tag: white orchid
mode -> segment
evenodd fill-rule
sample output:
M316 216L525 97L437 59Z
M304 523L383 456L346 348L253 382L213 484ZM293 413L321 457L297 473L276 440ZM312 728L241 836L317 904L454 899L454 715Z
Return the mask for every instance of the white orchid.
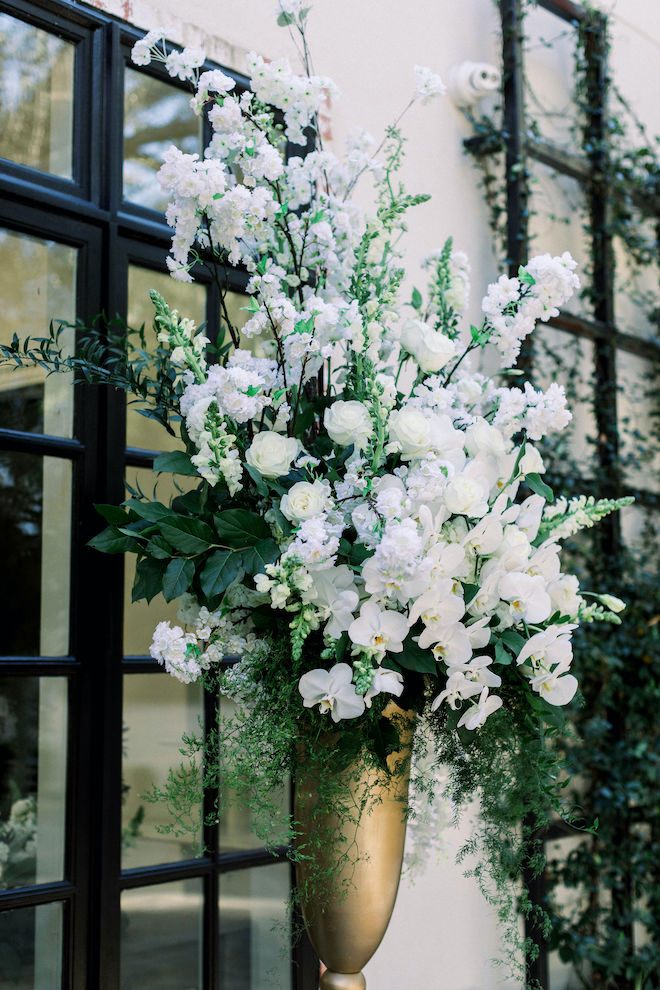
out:
M403 648L403 641L408 633L408 620L402 613L382 608L374 601L367 601L361 607L360 616L351 623L348 630L349 637L353 643L377 654L383 654L387 651L392 652L401 652Z
M367 708L371 707L371 700L380 693L386 692L398 697L402 694L404 687L403 675L400 672L386 669L379 666L374 672L372 682L364 696L364 701Z
M470 706L461 717L458 723L458 727L464 726L469 730L473 731L482 726L488 717L500 708L503 704L502 699L498 696L490 696L488 687L483 687L477 703Z
M306 673L301 677L298 685L304 706L310 708L318 704L321 715L330 712L333 722L359 717L364 711L365 703L362 697L358 695L352 682L353 672L349 664L339 663L332 667L329 671L317 668Z

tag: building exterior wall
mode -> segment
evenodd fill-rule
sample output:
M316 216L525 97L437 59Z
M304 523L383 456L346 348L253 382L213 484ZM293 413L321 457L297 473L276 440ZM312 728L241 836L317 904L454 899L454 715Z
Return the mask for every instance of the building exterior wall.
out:
M316 0L310 15L310 37L317 73L333 76L343 96L331 106L329 116L330 146L339 152L345 136L362 125L378 138L406 103L412 88L412 66L420 63L445 76L451 64L467 60L499 64L498 20L493 0L414 0L406 6L392 0ZM490 990L515 986L490 961L498 952L498 923L473 882L465 879L453 859L468 831L445 826L440 850L416 877L404 876L392 921L381 947L365 971L370 990L416 987L443 990ZM483 289L497 272L497 261L476 171L462 149L462 140L473 132L470 125L448 98L425 107L416 105L406 118L407 159L402 175L410 191L431 193L431 202L411 213L405 253L410 287L416 282L421 258L451 235L457 248L467 251L472 265L473 298L469 315L476 318ZM100 0L92 5L126 19L145 30L162 25L173 42L203 46L211 58L240 71L250 48L269 58L286 55L295 63L297 57L287 31L275 26L274 0L187 0L184 14L177 0ZM653 82L660 43L660 6L644 0L603 0L600 6L612 15L614 43L612 62L618 83L652 134L660 131L660 102ZM562 77L561 41L552 61L537 55L527 64L534 84L553 96L555 106L570 94L566 77ZM568 229L565 245L552 243L551 249L574 248L575 231ZM368 189L363 188L357 198L368 204ZM450 809L445 807L440 816L450 820ZM540 238L534 250L548 249ZM570 985L559 981L554 990Z

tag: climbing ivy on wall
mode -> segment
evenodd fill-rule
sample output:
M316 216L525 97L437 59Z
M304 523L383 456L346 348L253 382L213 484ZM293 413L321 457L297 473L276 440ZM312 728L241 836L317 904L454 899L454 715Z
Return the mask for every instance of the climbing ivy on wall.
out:
M613 550L596 535L573 546L574 561L586 590L606 571L613 592L629 603L622 626L595 631L586 626L577 636L575 665L579 670L583 694L573 709L575 737L563 741L573 802L589 831L547 842L546 888L554 919L549 945L574 972L573 986L594 990L658 990L660 986L660 573L660 499L647 492L657 486L657 459L660 448L660 361L648 362L644 384L625 396L628 413L617 420L619 458L612 471L633 492L642 480L647 521L635 541ZM637 118L606 66L609 37L599 66L593 59L594 32L602 26L602 16L585 5L587 18L565 27L574 42L574 115L569 124L573 154L599 163L603 173L597 177L607 201L606 228L618 250L607 261L613 267L618 262L618 294L626 293L643 311L650 328L660 329L660 286L652 285L657 273L660 231L660 143ZM505 133L498 118L471 115L475 136L465 143L479 169L495 242L506 257ZM572 495L587 478L594 492L613 483L596 457L588 457L603 437L579 435L577 428L543 454L553 490ZM552 377L567 384L569 404L585 403L585 388L595 404L599 396L593 382L586 383L576 360L581 341L538 334L530 374L540 384ZM543 108L526 79L528 97L525 135L541 139ZM594 137L594 81L599 69L608 93L600 136ZM591 254L584 277L583 306L588 313L597 304L593 276L598 260ZM593 249L589 214L569 221L582 224ZM537 5L530 0L522 5L523 13ZM524 178L532 181L523 163Z

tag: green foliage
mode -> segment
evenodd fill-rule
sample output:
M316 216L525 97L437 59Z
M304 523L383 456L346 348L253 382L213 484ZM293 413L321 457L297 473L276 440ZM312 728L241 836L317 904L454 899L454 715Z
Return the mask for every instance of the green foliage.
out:
M580 573L582 587L593 586L607 574L608 589L628 603L620 624L596 630L588 624L576 635L574 666L583 696L572 710L573 734L555 733L553 744L566 759L566 797L583 829L569 853L560 841L548 847L548 910L553 919L549 942L587 990L656 990L660 985L660 741L656 719L660 699L659 534L650 517L658 509L658 498L649 505L649 524L629 550L621 550L616 523L604 526L601 536L583 533L572 544L572 569ZM606 191L609 205L607 232L617 248L617 286L640 308L651 326L659 327L659 293L639 288L651 265L657 265L657 219L660 205L660 157L658 146L612 78L606 63L610 41L601 44L604 15L585 3L590 15L564 29L575 41L575 116L568 122L574 150L591 165L599 191ZM574 453L575 431L570 429L543 450L546 476L558 496L573 497L583 488L586 473L593 492L611 493L624 477L652 476L660 444L659 371L649 362L649 382L638 393L625 395L633 414L607 425L607 435L587 437L588 464ZM476 135L466 144L480 170L496 245L506 245L506 182L503 164L505 138L497 119L471 118ZM569 407L585 403L577 345L553 349L538 331L533 344L546 380L560 380L566 384ZM575 501L572 516L584 527L633 500L608 498L590 503ZM523 130L534 138L542 138L543 105L527 81L529 113ZM592 255L582 295L588 306L600 303L591 278L597 261ZM592 252L597 244L588 214L565 222L581 222ZM538 539L555 537L551 518ZM604 116L595 112L604 97L603 84L608 88ZM507 647L496 644L496 659L503 664ZM486 733L504 713L497 712L480 732ZM568 518L561 539L576 532ZM635 417L635 406L644 402L643 419ZM594 382L589 383L596 403L599 395ZM497 794L494 778L487 793ZM616 624L620 617L610 612L609 620ZM604 424L602 407L595 421ZM486 806L486 818L498 809ZM522 162L523 179L531 180ZM605 612L597 602L591 610Z

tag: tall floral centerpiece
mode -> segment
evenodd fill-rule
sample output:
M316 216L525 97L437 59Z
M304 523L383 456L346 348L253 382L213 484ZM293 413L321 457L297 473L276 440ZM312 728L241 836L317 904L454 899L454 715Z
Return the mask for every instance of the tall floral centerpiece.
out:
M317 116L332 82L311 72L301 0L280 0L279 22L300 41L305 71L295 75L288 62L249 55L250 90L238 92L234 80L220 70L203 71L203 52L168 50L159 31L150 32L132 51L137 64L161 60L172 75L192 83L194 113L207 115L213 135L202 157L170 148L159 173L174 233L168 265L173 278L190 282L196 265L211 267L223 300L220 326L201 329L153 293L156 339L149 356L127 331L98 359L107 331L92 331L72 359L57 350L57 333L37 347L4 347L7 360L47 359L127 390L182 440L179 451L158 456L153 468L194 478L191 489L166 505L135 491L122 507L100 507L110 525L92 543L98 550L138 555L133 598L180 600L180 623L158 623L150 654L181 682L199 681L238 702L237 715L208 735L187 742L192 756L203 754L199 785L216 786L219 775L255 804L289 772L301 794L293 824L306 916L342 913L341 900L328 893L329 877L342 875L348 888L371 883L355 866L370 861L369 825L377 803L402 822L411 727L417 715L419 745L454 768L459 793L478 788L491 822L497 802L527 774L532 804L515 791L519 818L552 805L557 763L547 745L560 711L579 689L572 665L572 636L580 621L617 621L618 600L582 592L575 576L561 570L561 541L623 503L584 498L554 501L536 443L569 423L563 388L508 385L523 339L562 307L580 285L572 257L542 255L487 288L479 325L464 324L469 290L469 262L448 242L423 261L428 287L402 300L401 240L408 211L429 197L408 195L397 179L404 143L397 121L379 145L363 131L351 137L343 158L323 147ZM237 325L225 304L226 265L241 267L248 275L243 325ZM444 91L440 78L417 66L412 102L437 99ZM367 173L374 179L375 204L365 216L350 199L353 189ZM347 820L352 828L366 821L367 848L348 851L340 835ZM476 369L471 356L487 347L503 371L488 377ZM403 833L389 848L398 880ZM307 155L284 153L291 144L312 146ZM168 797L184 800L173 776ZM326 977L325 986L363 986ZM220 662L229 656L237 660L224 674Z

